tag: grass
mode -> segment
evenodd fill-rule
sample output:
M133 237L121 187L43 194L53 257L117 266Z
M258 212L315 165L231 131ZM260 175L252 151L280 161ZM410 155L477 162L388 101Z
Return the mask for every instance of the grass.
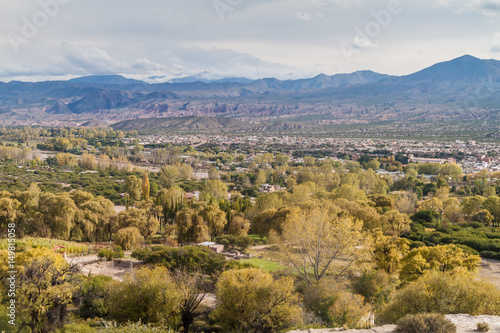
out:
M25 237L20 239L16 239L16 250L23 250L27 248L47 248L51 249L58 245L65 246L67 254L70 255L76 254L77 255L83 255L89 252L88 246L84 244L80 243L59 240L53 239L41 238ZM3 238L0 242L0 250L5 250L8 246L8 240Z
M261 236L256 234L249 234L248 237L252 238L255 242L256 245L263 245L267 244L267 238L265 236L261 238Z
M288 267L275 262L263 259L255 258L251 259L245 259L240 261L240 262L245 263L249 263L257 267L259 267L269 272L274 272L282 270L288 268Z

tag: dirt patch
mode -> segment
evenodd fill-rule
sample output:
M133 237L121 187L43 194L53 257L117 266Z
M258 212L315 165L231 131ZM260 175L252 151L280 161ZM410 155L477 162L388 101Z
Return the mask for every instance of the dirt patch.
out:
M485 322L491 327L489 332L496 333L500 332L500 316L472 316L464 314L445 315L457 326L457 333L468 333L477 332L476 327L477 323L481 322ZM384 325L386 326L375 327L371 329L363 330L343 330L342 328L330 329L317 329L301 330L291 331L288 333L322 333L339 332L362 333L393 333L396 327L395 325Z
M483 259L481 263L481 266L479 271L479 275L484 278L485 278L496 285L496 286L500 288L500 260L487 259Z
M141 261L131 260L121 260L117 261L101 261L83 265L80 268L81 273L85 275L102 275L109 276L118 281L122 281L124 275L133 271L133 269L141 264Z

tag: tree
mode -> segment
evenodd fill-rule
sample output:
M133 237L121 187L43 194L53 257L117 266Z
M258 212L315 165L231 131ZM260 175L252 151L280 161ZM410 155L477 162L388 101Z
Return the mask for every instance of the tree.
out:
M493 225L496 226L500 226L500 197L499 197L495 195L487 198L482 205L486 210L488 210L493 217Z
M74 224L77 207L73 201L67 193L56 194L48 193L42 193L40 196L38 210L39 213L36 224L37 235L44 237L50 237L60 239L69 240Z
M15 223L17 219L18 213L19 215L20 202L14 199L8 197L0 198L0 232L5 236L8 224Z
M206 183L203 188L203 194L204 194L218 201L219 201L226 198L228 193L228 189L226 184L222 181L217 179L211 179L206 181Z
M301 322L301 312L298 302L298 298L294 291L292 278L285 277L275 281L271 274L256 268L247 268L249 269L233 270L222 273L217 284L215 293L219 304L212 314L213 318L218 322L224 332L240 332L267 333L278 332Z
M267 177L267 175L265 171L263 170L259 170L256 175L255 178L255 185L259 186L265 183L266 183Z
M160 324L172 326L178 322L179 318L179 306L181 299L181 295L170 273L166 268L160 267L153 268L142 268L131 273L125 276L122 282L117 282L111 285L109 300L109 313L111 318L121 323L130 322L138 322Z
M422 201L417 204L419 212L421 210L432 210L437 212L441 214L443 211L443 204L441 200L435 197L424 201Z
M116 230L117 220L117 214L111 201L100 196L87 201L80 204L75 219L75 226L72 231L72 239L78 240L91 241L106 241L111 239L112 233ZM77 235L81 235L80 239Z
M114 240L115 244L122 247L122 249L127 250L132 250L137 247L142 240L142 236L139 230L135 227L128 227L119 230L115 235Z
M148 176L147 172L146 174L145 172L142 181L142 197L144 200L148 200L150 195L150 184Z
M410 230L411 220L407 214L401 213L396 210L390 210L383 214L380 219L382 228L385 234L390 235L399 236L403 233Z
M389 274L393 274L399 270L401 266L401 260L409 252L408 240L397 237L386 236L381 232L379 231L374 234L373 253L373 260L376 268L384 271Z
M348 217L332 214L327 207L315 207L309 210L302 211L288 216L280 236L275 231L271 238L278 246L282 259L292 265L299 275L310 284L323 278L328 272L333 261L337 259L345 260L346 265L337 275L344 273L350 266L356 262L364 250L368 250L365 241L366 237L362 231L362 221Z
M63 326L66 317L67 307L71 302L74 289L69 280L70 267L63 257L46 248L29 249L16 255L16 263L19 271L16 281L16 308L18 312L17 329L20 333L26 326L34 333L41 333L50 332ZM2 281L4 290L9 290L6 272L11 270L7 264L7 251L2 251L0 256Z
M203 276L198 273L191 274L185 271L176 271L173 276L177 288L180 293L180 302L179 307L180 319L184 332L189 332L191 326L195 319L204 314L209 312L206 305L202 304L208 295L209 288L208 287Z
M98 275L96 276L89 276L79 285L78 294L80 300L80 304L78 311L79 316L85 319L98 317L100 318L104 318L108 316L109 306L106 301L110 284L112 283L113 279L108 276Z
M415 281L428 270L437 270L443 272L452 272L464 269L473 273L477 272L481 260L480 256L467 254L460 248L452 244L447 245L439 245L432 247L426 246L414 249L407 254L401 261L402 265L400 275L400 279L405 282Z
M478 195L476 195L472 197L467 197L462 201L461 206L464 213L469 219L471 217L481 210L482 206L486 199L486 198L483 197Z
M119 228L134 227L138 229L144 238L148 239L158 232L159 226L159 222L146 206L145 208L139 207L141 208L131 208L118 214L119 224Z
M175 220L176 230L177 228L178 241L182 243L200 243L211 239L210 238L209 229L202 216L198 212L197 210L193 208L185 207L176 214Z
M126 190L130 197L132 201L139 201L141 196L141 184L142 186L141 180L137 177L133 175L126 177Z
M213 238L221 235L224 233L224 229L227 223L226 213L219 208L219 205L215 204L211 204L204 207L200 207L200 213L204 221L208 228L209 235Z
M228 232L230 235L237 236L247 236L248 232L250 228L250 221L241 216L237 215L232 218L230 224L229 222Z

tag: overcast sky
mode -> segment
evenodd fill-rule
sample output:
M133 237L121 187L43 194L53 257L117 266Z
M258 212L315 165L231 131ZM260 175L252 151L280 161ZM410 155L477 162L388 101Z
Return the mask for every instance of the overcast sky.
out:
M441 61L445 61L466 54L485 59L500 59L500 0L377 0L2 0L0 15L0 80L6 82L12 80L35 81L50 79L63 79L93 74L118 74L139 79L158 77L162 80L204 73L205 77L215 78L226 77L277 77L281 79L312 77L320 73L335 74L367 69L386 74L402 75L411 73Z

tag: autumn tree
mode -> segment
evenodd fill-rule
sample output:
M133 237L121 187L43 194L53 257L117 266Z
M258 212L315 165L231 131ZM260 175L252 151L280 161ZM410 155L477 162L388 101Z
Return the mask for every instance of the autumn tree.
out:
M186 243L199 243L210 240L209 228L202 216L196 208L185 207L178 212L175 218L175 223L179 242Z
M393 274L401 268L401 259L407 254L409 250L408 240L402 238L391 236L385 236L380 230L374 234L373 251L373 261L376 268L384 271L389 274Z
M125 227L127 228L120 229L115 235L114 239L114 243L120 247L125 250L132 250L137 247L143 238L139 230L135 227Z
M247 236L248 232L250 228L250 221L247 219L241 216L237 215L232 218L230 224L229 222L228 230L228 234L235 236Z
M213 238L222 235L224 232L225 227L227 223L226 213L219 208L219 205L215 204L211 204L204 207L199 207L200 212L199 213L203 219L208 228L209 235Z
M218 201L226 198L228 193L228 189L226 184L222 181L217 179L209 179L205 184L203 187L203 192L202 194Z
M126 190L129 196L132 201L139 201L141 197L141 187L142 183L140 179L137 177L133 175L126 177Z
M17 329L20 333L26 326L32 333L43 333L53 331L63 326L67 315L67 307L71 303L74 288L69 282L70 267L63 257L46 248L29 249L16 255L16 263L19 271L16 281L16 293ZM7 251L2 251L0 255L1 264L0 269L4 290L8 290L7 271L11 270L7 265Z
M380 218L380 223L385 234L399 236L406 231L410 231L411 220L407 214L401 213L396 210L390 210L383 214Z
M69 240L74 225L77 208L74 202L67 193L56 194L50 193L43 193L40 195L38 211L36 222L36 234L43 237L50 237L60 239Z
M130 227L134 227L138 229L144 238L149 239L158 232L159 226L159 221L148 209L144 209L144 206L139 208L131 208L118 214L118 223L120 229Z
M141 185L142 191L142 197L144 200L148 200L150 195L150 184L148 176L148 173L146 172L143 177L142 182L142 187Z
M426 246L414 249L407 254L401 261L402 266L400 274L400 279L405 282L414 281L424 274L427 270L435 270L443 272L453 272L459 270L464 269L473 273L477 272L481 259L479 256L465 253L462 249L452 244L447 245L439 245L432 247Z
M222 273L217 284L215 293L218 301L218 305L212 316L221 327L224 332L251 332L255 333L278 332L301 322L301 310L298 304L298 298L294 291L293 280L287 276L276 281L271 274L256 268L233 270Z
M345 261L345 266L335 273L339 276L355 263L367 248L364 245L366 238L362 230L362 222L356 219L331 213L327 207L315 207L309 210L303 210L297 213L289 215L282 229L281 235L274 232L271 239L277 244L282 260L290 264L297 272L303 278L310 284L323 278L329 272L334 260L340 259Z

